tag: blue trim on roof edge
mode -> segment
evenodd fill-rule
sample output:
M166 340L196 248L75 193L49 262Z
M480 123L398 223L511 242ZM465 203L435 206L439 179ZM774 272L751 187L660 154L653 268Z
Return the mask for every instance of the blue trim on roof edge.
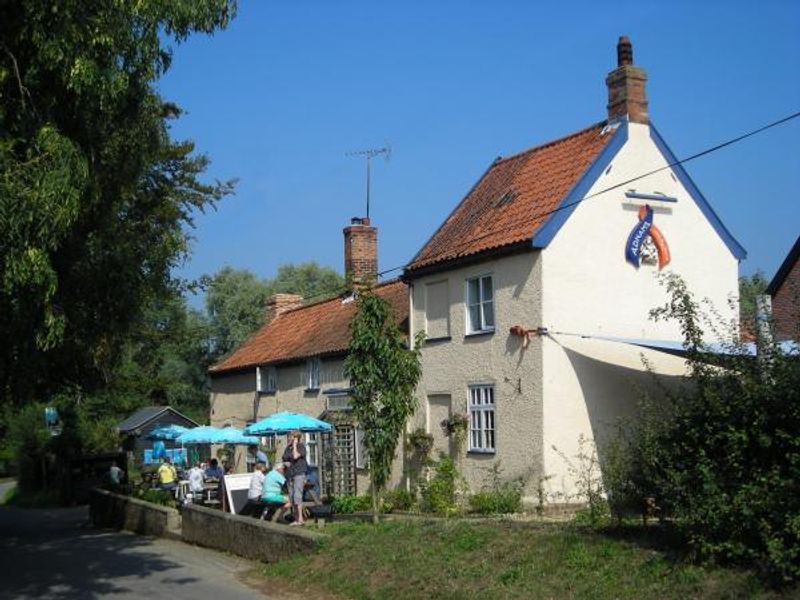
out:
M706 218L734 256L740 261L747 257L747 253L743 246L738 242L728 230L682 166L678 164L671 167L677 177ZM676 163L677 159L652 123L649 125L650 136L665 159L670 164Z
M628 122L625 120L620 122L612 138L587 169L570 191L557 206L561 207L580 200L588 191L601 174L605 170L628 139ZM558 210L550 215L546 222L538 228L531 240L533 248L546 248L578 205L577 203L562 210Z

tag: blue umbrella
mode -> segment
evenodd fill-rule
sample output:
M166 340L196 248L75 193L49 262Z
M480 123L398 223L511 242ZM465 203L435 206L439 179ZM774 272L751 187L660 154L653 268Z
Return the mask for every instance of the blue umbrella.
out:
M260 442L257 437L245 435L241 429L230 427L219 429L215 436L214 442L221 444L248 445L256 445Z
M149 440L175 440L184 432L188 431L188 428L174 424L167 425L161 425L153 429L145 438Z
M245 433L252 435L262 435L287 433L295 430L304 431L331 431L332 427L330 424L310 416L297 413L287 412L280 412L272 415L260 421L245 428Z
M179 436L176 441L183 445L202 444L207 444L216 443L215 436L219 433L219 428L208 426L201 426L186 431Z

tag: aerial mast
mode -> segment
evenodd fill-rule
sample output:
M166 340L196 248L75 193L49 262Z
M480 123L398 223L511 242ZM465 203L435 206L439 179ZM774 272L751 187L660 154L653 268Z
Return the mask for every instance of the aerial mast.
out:
M384 147L347 152L347 156L364 157L366 158L367 171L366 174L366 217L369 218L370 214L370 199L371 177L371 160L378 156L383 156L386 161L390 160L391 152L391 146L387 144Z

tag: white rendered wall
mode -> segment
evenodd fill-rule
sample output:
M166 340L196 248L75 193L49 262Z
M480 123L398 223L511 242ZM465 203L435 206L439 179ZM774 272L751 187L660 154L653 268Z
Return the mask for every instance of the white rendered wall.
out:
M652 322L648 312L666 301L665 289L657 281L657 266L634 267L625 261L624 249L630 231L638 221L637 208L645 201L626 199L625 191L632 188L641 193L659 192L678 199L677 203L649 202L655 208L654 223L666 238L673 259L662 271L679 273L698 299L708 298L728 328L736 323L738 288L738 262L688 193L669 169L580 203L542 254L542 324L554 332L663 340L682 340L677 322ZM640 379L631 369L641 368L640 349L616 343L594 342L556 333L543 343L544 472L554 477L548 482L552 491L569 491L571 485L567 465L554 447L568 456L576 455L578 435L594 438L602 435L602 423L612 423L617 413L630 411L639 393L624 381ZM613 160L611 170L600 176L587 195L668 164L653 142L647 125L629 124L629 139ZM645 352L656 371L670 376L684 372L683 362L661 352ZM603 384L596 374L611 373L610 380L618 382L616 389ZM609 366L620 365L617 375Z

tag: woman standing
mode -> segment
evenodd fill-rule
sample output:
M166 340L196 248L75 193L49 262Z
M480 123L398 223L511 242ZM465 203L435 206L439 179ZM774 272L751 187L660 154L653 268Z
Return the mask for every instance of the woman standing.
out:
M291 524L300 526L304 524L303 507L303 497L306 475L308 468L306 457L306 446L301 442L302 434L300 431L293 431L290 435L289 444L285 450L283 456L283 461L291 464L286 474L289 490L289 497L295 511L295 521Z

